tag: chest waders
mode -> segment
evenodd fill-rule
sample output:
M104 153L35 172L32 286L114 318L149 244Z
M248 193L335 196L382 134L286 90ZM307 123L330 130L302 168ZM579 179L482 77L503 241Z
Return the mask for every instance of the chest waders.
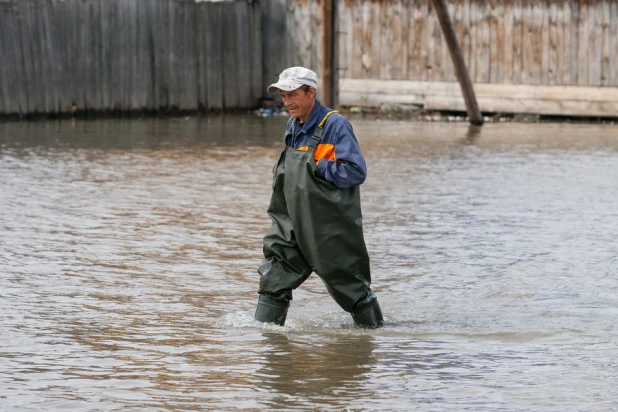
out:
M360 326L372 328L382 326L383 319L376 295L370 289L371 280L369 258L363 236L359 187L339 188L321 177L314 159L314 152L321 139L324 126L331 110L318 125L307 151L286 146L273 169L273 191L268 211L273 223L264 238L264 259L258 269L260 276L259 299L255 315L255 320L283 325L292 296L292 291L298 287L314 272L321 278L333 299L347 312L351 313L355 323ZM284 136L285 142L293 132L287 129Z

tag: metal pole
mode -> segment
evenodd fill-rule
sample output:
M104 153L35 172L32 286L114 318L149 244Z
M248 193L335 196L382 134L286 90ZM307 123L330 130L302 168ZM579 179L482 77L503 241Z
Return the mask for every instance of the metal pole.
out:
M478 105L471 80L466 66L448 12L447 6L445 0L431 0L434 9L437 13L444 36L448 46L450 54L454 64L457 78L461 88L464 98L470 123L474 125L483 125L483 118Z

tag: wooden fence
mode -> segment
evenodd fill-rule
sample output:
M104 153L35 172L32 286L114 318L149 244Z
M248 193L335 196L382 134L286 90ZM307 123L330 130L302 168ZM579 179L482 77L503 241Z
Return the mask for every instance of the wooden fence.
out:
M487 112L525 112L566 115L618 116L618 0L447 0L450 15L477 94L481 110ZM411 104L438 110L465 110L464 101L457 83L454 68L437 17L428 0L338 0L339 31L338 35L340 92L339 101L343 105ZM288 42L288 56L278 65L306 64L321 72L322 5L324 1L288 0L271 0L271 7L283 10L280 19L284 21L293 43Z
M618 116L618 4L618 0L448 0L449 12L468 68L476 89L481 110L493 112L527 112L566 115ZM427 0L347 0L340 6L340 52L341 104L377 105L387 103L406 103L420 105L428 109L451 110L465 110L452 63L437 17Z
M80 110L105 111L134 111L205 110L256 107L263 94L264 83L262 75L262 19L260 3L251 1L217 2L197 2L190 0L0 0L0 113L9 114L55 113L68 112L73 106Z
M448 0L449 12L473 81L478 83L607 86L618 86L618 0ZM424 80L429 81L456 81L455 73L437 17L427 0L351 0L343 3L340 9L341 77L356 78Z
M188 0L0 0L0 113L57 113L69 111L74 104L78 110L117 111L217 110L257 107L268 86L286 66L303 65L322 73L324 2L329 0L242 0L219 2ZM482 112L524 112L576 115L615 116L618 111L618 0L448 0L449 10L475 87ZM466 110L437 18L428 0L338 0L338 71L341 105L411 104L438 110Z

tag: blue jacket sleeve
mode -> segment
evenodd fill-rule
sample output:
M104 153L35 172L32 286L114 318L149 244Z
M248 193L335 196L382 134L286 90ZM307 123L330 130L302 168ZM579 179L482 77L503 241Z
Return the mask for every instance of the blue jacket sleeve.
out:
M350 122L343 116L337 115L330 118L326 123L322 140L323 142L327 141L335 146L335 160L329 160L325 158L321 158L317 166L320 173L325 179L340 188L344 188L356 186L361 184L365 181L367 174L366 164Z

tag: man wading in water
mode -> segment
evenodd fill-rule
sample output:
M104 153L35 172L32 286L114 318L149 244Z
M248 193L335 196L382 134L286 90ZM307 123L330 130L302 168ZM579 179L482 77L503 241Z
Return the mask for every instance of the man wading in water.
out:
M350 313L358 326L373 328L382 326L383 318L376 296L370 289L370 263L363 235L359 185L366 179L366 165L350 123L343 116L321 104L316 98L318 83L317 73L302 67L294 67L283 70L278 81L267 88L269 93L279 92L291 117L288 121L284 138L286 146L273 169L273 191L268 211L273 223L263 240L264 258L258 269L260 275L259 296L255 320L284 325L293 290L299 287L314 271L323 280L329 293L345 311Z

